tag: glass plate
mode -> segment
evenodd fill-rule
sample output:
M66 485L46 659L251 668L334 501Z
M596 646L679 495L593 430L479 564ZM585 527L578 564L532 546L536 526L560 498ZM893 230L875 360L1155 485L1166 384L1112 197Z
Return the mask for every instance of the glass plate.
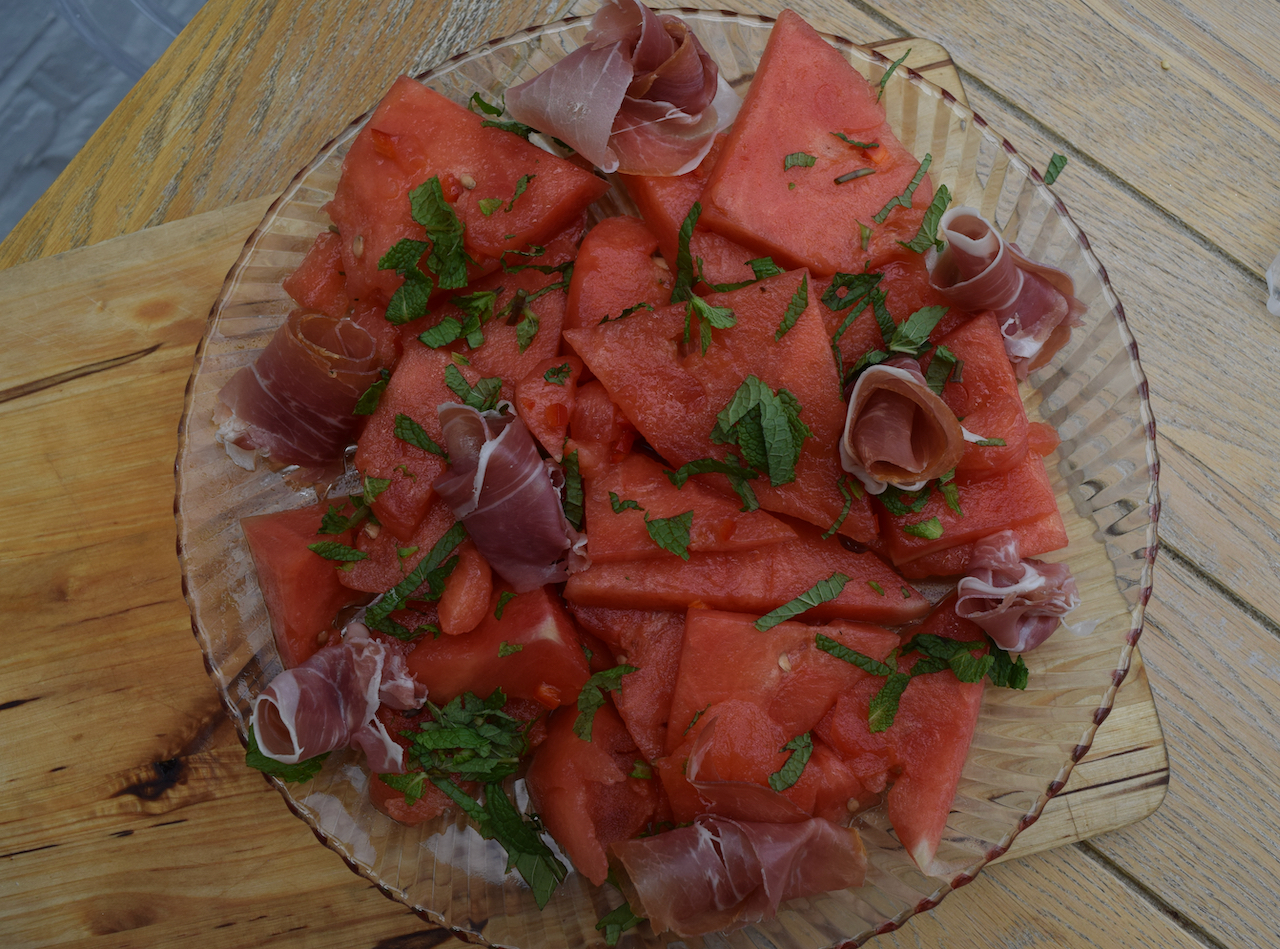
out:
M1029 256L1068 270L1089 311L1067 347L1023 386L1029 413L1057 428L1063 443L1047 463L1071 540L1068 550L1048 558L1069 561L1084 599L1073 620L1098 623L1087 638L1062 631L1032 654L1028 690L988 689L939 855L952 869L942 877L923 876L897 841L881 805L856 819L870 858L865 886L785 903L776 920L732 934L684 940L685 944L796 949L862 942L931 907L1005 851L1063 784L1110 710L1143 624L1157 542L1158 492L1154 423L1135 343L1105 272L1060 201L985 121L913 72L899 68L889 78L883 100L894 129L918 158L933 155L932 180L948 185L957 204L977 207ZM210 675L243 739L252 698L282 669L238 519L312 503L313 491L295 491L262 464L252 473L234 466L214 441L211 420L218 391L237 369L253 360L292 306L280 284L329 222L321 209L332 195L346 150L367 114L321 151L272 206L227 277L196 355L180 431L176 511L184 590ZM483 840L460 816L407 828L373 809L357 753L333 753L314 781L278 787L288 806L356 871L425 917L488 944L534 949L600 943L595 923L621 899L611 887L593 888L574 872L541 913L497 845ZM461 104L478 91L491 100L510 85L530 78L580 45L588 21L577 18L516 33L453 59L419 78ZM731 84L741 92L749 85L773 20L727 13L682 11ZM860 72L878 82L889 61L844 39L828 37ZM623 946L660 946L676 939L644 928L623 935ZM601 201L600 215L630 209L618 188Z

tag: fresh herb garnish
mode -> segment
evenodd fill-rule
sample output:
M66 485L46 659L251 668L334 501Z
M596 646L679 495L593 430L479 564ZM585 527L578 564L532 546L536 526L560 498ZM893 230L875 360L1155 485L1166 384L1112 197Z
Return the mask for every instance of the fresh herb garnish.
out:
M881 597L885 597L885 592L883 586L876 581L872 580L868 580L867 583L869 587Z
M938 237L937 230L940 220L952 199L946 184L940 184L930 205L923 216L921 225L915 237L909 242L897 241L900 245L917 253L923 253L932 246L941 252L947 243Z
M962 517L964 516L960 506L957 486L954 482L955 472L954 468L938 478L939 488L946 504L953 512Z
M872 175L876 173L876 169L867 167L853 170L839 176L834 179L834 183L838 185Z
M925 377L926 385L937 395L941 395L948 381L952 381L955 370L960 361L947 346L938 346L935 350Z
M420 424L407 414L397 413L394 419L393 433L395 437L413 446L429 453L441 456L447 463L448 459L447 451L435 442Z
M879 82L879 90L877 94L877 102L879 102L882 96L890 77L898 67L904 62L911 52L911 48L908 48L900 58L892 63L881 78Z
M984 438L972 443L979 447L1003 447L1007 444L1005 440L1000 438Z
M503 203L503 198L484 198L477 201L477 206L484 216L489 217L501 207Z
M760 477L759 473L744 465L738 457L729 452L723 460L708 458L696 459L687 463L674 472L664 469L665 474L674 486L681 489L691 475L704 474L722 474L729 478L732 488L738 495L743 505L741 510L745 512L753 511L759 508L758 500L748 481Z
M879 142L864 142L852 139L842 132L831 132L832 135L852 146L863 149L879 148Z
M807 591L757 620L754 624L757 629L763 632L814 607L838 597L850 578L842 573L837 572L817 583Z
M651 539L660 547L688 561L689 559L688 549L693 511L691 510L675 516L664 518L651 518L645 514L645 525Z
M929 335L948 311L948 306L938 305L924 307L916 311L905 321L897 326L892 337L887 344L889 352L903 353L917 359L929 342Z
M482 412L495 409L499 401L502 379L498 377L480 378L474 386L470 385L460 371L453 364L446 366L444 377L447 387L466 405Z
M831 526L820 536L825 540L836 534L848 516L855 498L861 499L864 493L861 484L846 475L837 483L844 500L841 511Z
M467 536L466 528L458 521L436 543L431 550L404 579L367 608L364 621L369 627L402 639L412 639L415 633L389 617L391 613L403 607L410 598L438 599L443 591L445 579L456 565L458 557L448 557ZM428 589L425 597L419 589L425 585Z
M670 303L686 302L693 296L694 264L690 248L690 243L694 229L702 211L700 202L694 201L678 232L678 250L676 260L676 272L670 297Z
M465 226L444 197L439 176L434 176L408 193L413 220L425 228L429 243L410 239L402 239L390 248L379 262L379 269L393 269L404 278L404 283L396 291L387 307L386 317L391 323L402 324L425 314L428 301L435 284L443 289L464 287L467 283L467 264L469 259L463 244ZM429 247L426 265L436 280L419 268L419 260Z
M570 363L567 362L551 367L544 373L543 377L546 382L562 387L565 385L568 378L572 373L572 368Z
M574 733L584 741L592 741L592 729L595 712L605 704L605 691L619 691L624 676L637 671L637 667L624 664L593 674L583 686L577 701L579 712L573 726Z
M540 326L539 316L531 309L524 307L521 317L516 326L518 349L523 354L536 337Z
M880 502L891 515L898 517L919 513L928 502L932 489L928 483L922 488L913 492L905 491L893 485L888 485L885 490L878 498Z
M903 532L919 538L933 540L941 538L944 533L944 529L938 517L935 516L921 522L902 525Z
M790 740L779 750L792 752L780 770L770 775L768 781L770 788L779 793L795 785L800 778L813 750L813 743L810 733L806 732Z
M522 651L524 647L522 644L511 644L503 640L499 645L498 654L499 658L504 658L518 653Z
M508 213L513 210L515 201L526 191L529 185L536 175L528 174L520 176L516 183L513 195L503 213Z
M609 496L612 509L615 514L620 514L627 510L643 511L644 510L638 502L634 500L622 500L615 492L610 491Z
M322 541L307 545L307 549L327 560L343 563L355 563L369 558L367 553L335 541Z
M789 302L783 318L775 334L775 340L780 340L788 331L794 327L800 316L808 306L808 283L806 274Z
M496 604L494 614L495 619L501 620L507 603L516 597L515 592L507 590L501 593Z
M492 127L515 134L527 140L534 129L527 125L512 120L506 121L496 121L492 119L486 119L481 123L482 127ZM490 104L478 93L474 93L467 106L473 113L494 116L501 115L505 110L505 100L499 105Z
M918 170L902 194L890 199L882 209L873 216L874 223L881 224L895 207L901 206L909 209L912 205L914 193L919 185L931 164L932 158L931 154L926 154Z
M731 308L714 306L695 294L687 299L683 342L688 344L694 323L699 327L701 353L706 354L712 340L711 328L728 329L736 325L736 318Z
M376 411L383 393L386 389L390 378L390 372L384 368L380 370L380 378L372 383L358 399L352 414L359 415L371 415Z
M564 455L562 463L565 480L562 508L569 523L577 530L581 530L584 519L585 492L580 471L578 449Z
M726 407L719 413L709 438L717 444L736 444L741 448L743 459L749 466L768 476L773 487L795 481L795 465L800 457L803 441L813 433L800 418L802 408L792 393L780 388L776 393L757 377L751 374L740 386Z
M630 316L634 313L642 309L650 311L654 310L653 304L642 302L626 308L616 317L611 317L607 314L600 320L598 325L603 325L607 323L620 321Z
M245 765L288 782L298 783L308 781L317 775L329 753L326 752L294 764L286 764L269 757L260 750L251 724L248 731L248 745L245 756Z
M711 702L708 705L694 713L689 724L683 732L682 737L687 736L690 732L694 725L711 707Z
M1058 153L1054 153L1049 162L1043 177L1045 185L1051 185L1055 182L1066 165L1068 161L1067 157Z
M803 152L796 152L786 155L784 158L783 170L785 171L797 166L804 167L813 167L816 162L816 157L810 154Z

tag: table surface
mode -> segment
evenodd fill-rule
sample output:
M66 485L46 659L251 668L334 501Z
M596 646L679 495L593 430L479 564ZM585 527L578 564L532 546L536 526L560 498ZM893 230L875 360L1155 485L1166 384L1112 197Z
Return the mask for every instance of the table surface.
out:
M195 937L204 946L430 947L457 942L386 899L320 846L269 786L239 763L241 753L192 641L173 548L171 466L182 393L124 402L120 380L187 367L207 314L172 305L137 308L126 321L91 322L97 262L71 250L152 228L134 247L161 258L179 229L213 228L232 247L298 169L401 72L418 72L481 41L595 6L558 0L276 3L211 0L0 247L0 279L8 288L61 276L86 288L74 346L52 345L40 331L39 302L1 312L11 343L0 355L0 425L24 449L0 461L8 515L0 562L0 944L159 947ZM1280 357L1276 320L1267 314L1264 272L1280 244L1280 5L1264 0L1056 0L1046 3L803 0L792 5L819 28L864 41L915 35L942 43L958 67L971 105L1041 169L1055 152L1070 160L1056 187L1106 267L1140 345L1159 431L1162 551L1141 647L1172 764L1168 795L1155 815L1111 833L990 867L966 888L874 946L1272 947L1280 942L1280 582L1278 400L1261 379ZM776 15L776 3L724 0L701 5ZM191 280L215 278L230 261L190 262Z

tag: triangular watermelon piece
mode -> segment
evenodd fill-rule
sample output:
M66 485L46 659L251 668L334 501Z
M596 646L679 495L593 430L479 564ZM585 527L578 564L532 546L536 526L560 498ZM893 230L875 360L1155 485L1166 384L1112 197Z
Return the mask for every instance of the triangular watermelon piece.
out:
M748 376L754 375L774 390L786 388L803 407L799 417L812 431L797 465L795 481L774 487L763 477L750 482L763 508L800 518L826 529L838 520L847 502L840 485L849 481L839 462L838 447L846 411L830 345L816 296L808 291L808 273L794 270L735 291L706 297L712 305L733 309L737 323L732 328L712 331L712 341L706 353L701 353L694 328L691 343L685 345L686 304L677 304L596 327L568 330L563 334L636 428L668 463L679 466L700 458L724 458L727 448L710 440L716 419ZM853 497L839 531L865 544L876 539L877 527L866 497ZM808 303L789 330L777 337L788 307L803 296ZM716 474L706 481L729 494L728 479Z
M915 232L914 222L897 222L903 208L895 208L881 224L873 219L889 201L905 191L921 165L892 133L874 87L806 22L793 12L784 9L774 27L754 79L703 196L703 225L771 257L784 266L809 268L814 274L861 271L868 258L859 224L895 231L895 239L910 240ZM933 189L926 176L913 193L915 207L928 207ZM834 133L866 146L852 145Z
M658 462L643 455L631 454L598 478L587 477L585 506L590 557L597 563L677 556L654 543L644 519L670 518L692 510L689 551L722 551L751 549L795 539L795 530L762 510L743 513L737 500L690 481L677 489ZM615 496L621 509L615 512L611 494ZM631 508L625 501L635 501L641 509Z

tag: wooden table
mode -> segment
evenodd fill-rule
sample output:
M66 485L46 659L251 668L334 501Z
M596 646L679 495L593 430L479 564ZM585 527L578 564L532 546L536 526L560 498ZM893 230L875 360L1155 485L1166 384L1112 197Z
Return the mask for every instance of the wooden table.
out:
M289 177L401 72L416 72L489 38L594 6L562 1L278 4L211 0L0 248L0 297L9 343L0 354L0 424L6 437L0 689L0 944L115 946L327 946L428 947L457 942L388 900L321 847L260 777L248 770L191 638L173 545L172 466L183 388L212 297L247 234ZM1280 687L1280 503L1275 478L1280 452L1273 379L1280 331L1265 309L1264 271L1280 244L1280 46L1280 6L1256 0L1013 3L803 0L794 6L818 27L865 42L912 35L940 42L956 63L971 105L1042 168L1056 151L1071 160L1056 187L1105 264L1139 341L1159 426L1163 548L1138 666L1074 780L1004 862L876 946L1272 946L1280 944ZM779 7L755 0L705 4L771 14ZM1153 690L1165 731L1148 711Z

